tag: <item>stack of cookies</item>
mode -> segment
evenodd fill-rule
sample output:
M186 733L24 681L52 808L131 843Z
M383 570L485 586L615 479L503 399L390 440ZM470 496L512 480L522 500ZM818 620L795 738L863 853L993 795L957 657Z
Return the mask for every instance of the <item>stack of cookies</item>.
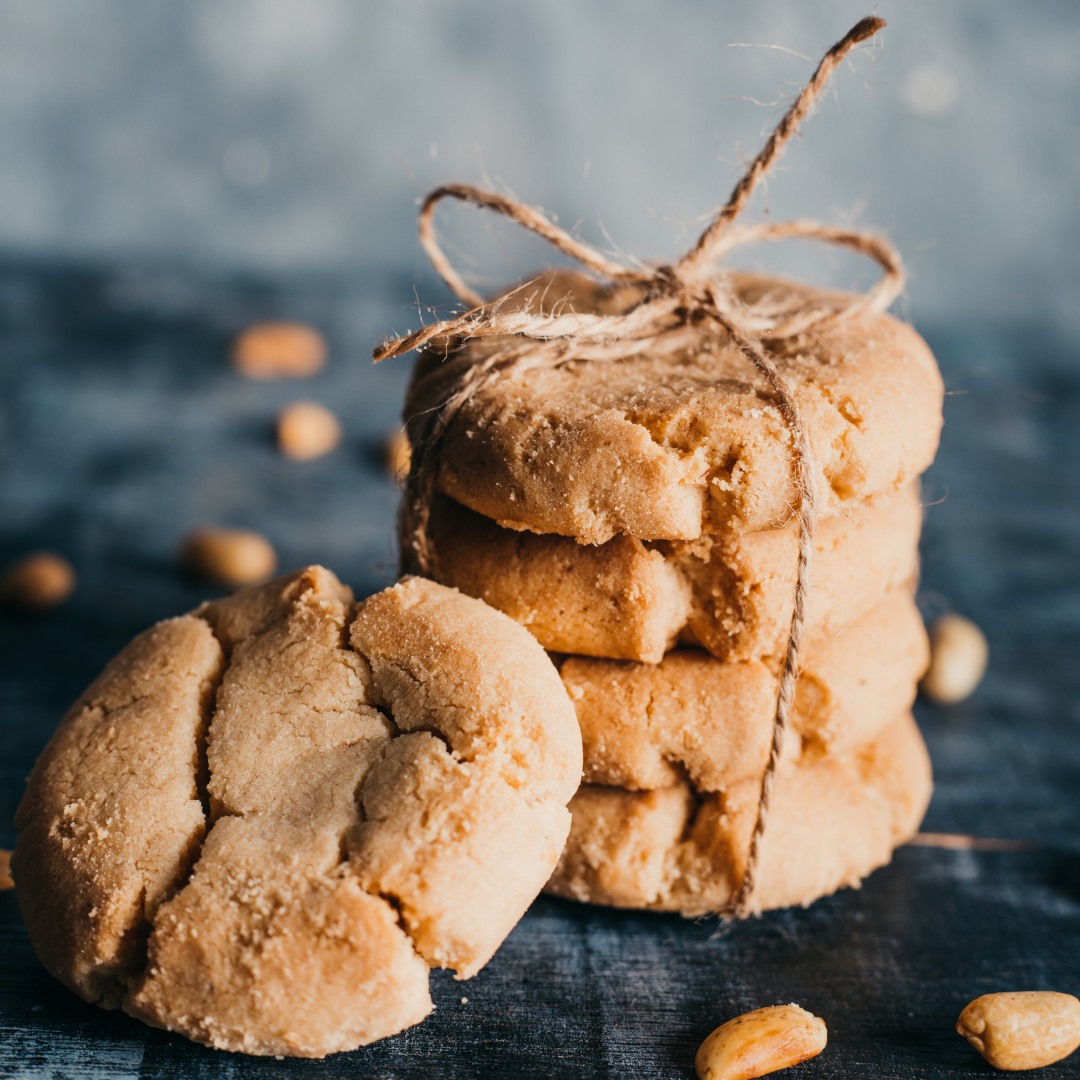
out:
M435 496L427 529L432 577L494 606L525 626L553 656L577 713L584 745L584 782L571 804L574 825L547 891L587 902L699 915L728 905L744 874L772 732L778 680L790 629L797 561L793 437L763 381L729 339L714 333L682 348L606 362L580 360L519 371L485 385L455 414L440 442ZM768 345L781 375L794 393L813 451L818 513L799 678L750 902L755 910L805 903L864 878L917 830L931 792L930 761L909 710L928 659L927 639L914 600L921 519L919 476L934 458L941 426L942 384L933 356L911 327L887 315L862 313ZM604 287L580 275L553 271L507 301L535 312L621 313L636 299L626 287ZM437 409L464 369L506 345L496 337L420 354L406 404L406 420ZM821 291L748 273L726 281L745 304L813 303Z

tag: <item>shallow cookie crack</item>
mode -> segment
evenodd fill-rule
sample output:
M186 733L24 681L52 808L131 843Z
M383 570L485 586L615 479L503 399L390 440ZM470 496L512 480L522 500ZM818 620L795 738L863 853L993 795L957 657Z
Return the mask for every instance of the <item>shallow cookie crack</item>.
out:
M404 904L401 898L392 892L380 891L368 889L369 894L383 900L393 911L397 924L409 939L416 954L420 956L419 952L416 948L416 943L410 931L408 923L404 915Z
M221 684L225 670L224 665L216 679L207 681L202 694L201 709L202 719L195 732L196 746L196 763L195 782L196 794L202 806L204 816L210 821L210 797L209 793L210 771L207 750L208 732L215 710L217 689Z
M682 766L683 778L689 799L692 800L692 807L687 814L678 842L680 844L690 844L698 818L705 804L707 794L720 800L722 805L723 793L709 793L703 794L691 780L685 767L679 761L678 765Z
M457 750L452 744L448 735L438 726L434 714L439 711L451 710L458 713L468 712L461 706L447 700L436 706L432 704L427 686L403 665L385 662L383 667L410 687L417 707L408 711L415 711L426 719L405 726L397 718L392 700L385 707L398 732L394 739L406 734L425 732L442 742L454 760L471 762L475 760L475 752L471 755L466 751ZM468 737L462 725L457 726ZM402 700L399 705L406 705Z
M195 766L194 779L195 795L201 805L204 819L202 834L195 839L187 854L186 867L182 869L168 895L174 895L184 888L193 875L207 838L215 823L223 814L222 807L214 807L209 790L211 772L208 757L208 735L216 710L217 694L229 665L229 655L211 623L206 619L196 616L207 626L221 650L223 661L212 675L204 680L200 688L200 719L195 729ZM148 921L147 938L152 927Z

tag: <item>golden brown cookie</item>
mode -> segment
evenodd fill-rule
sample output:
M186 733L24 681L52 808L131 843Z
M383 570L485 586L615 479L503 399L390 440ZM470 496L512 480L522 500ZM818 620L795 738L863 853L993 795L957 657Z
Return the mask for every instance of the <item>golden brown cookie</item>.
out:
M777 675L760 661L722 662L697 649L676 649L657 665L578 657L567 657L559 671L576 709L583 740L585 782L636 790L666 788L687 777L699 791L719 791L747 777L760 776L768 757L777 697ZM787 733L790 737L784 756L790 761L841 753L871 739L915 700L917 682L928 662L927 634L913 599L902 591L829 639L807 645Z
M571 802L573 826L560 862L544 891L576 900L619 907L675 911L691 918L721 910L728 904L744 872L760 792L760 775L731 785L725 792L701 795L687 782L652 791L638 792L584 784ZM863 877L890 860L893 849L915 834L928 804L932 788L930 762L914 719L908 713L895 720L874 740L845 754L782 766L775 784L750 907L756 911L809 903L844 886L856 886Z
M126 976L142 967L149 923L198 853L206 821L197 783L207 721L224 662L222 649L205 620L188 615L162 622L135 638L69 710L34 769L14 822L21 833L11 862L27 930L44 967L89 1001L116 1008L124 994Z
M548 650L656 663L678 640L702 646L721 659L781 659L790 626L797 562L797 531L794 527L730 536L704 536L693 542L665 541L651 544L623 535L598 546L582 545L566 537L513 532L443 496L434 502L429 532L435 554L433 574L438 580L484 600L526 626ZM806 629L809 635L829 636L917 576L921 512L916 485L895 495L874 497L847 507L844 514L821 521L815 536Z
M444 493L505 526L602 543L621 533L643 539L695 539L701 535L755 531L786 524L798 499L792 482L792 436L759 376L727 339L702 332L680 349L662 354L652 352L612 362L571 360L556 367L540 366L490 382L456 413L442 439L437 485ZM779 372L794 392L813 449L821 517L835 514L850 502L902 489L934 460L941 424L943 385L932 354L913 328L887 315L862 314L771 345ZM406 402L407 421L441 405L462 372L509 343L503 338L475 339L447 358L444 345L420 356ZM622 291L606 292L562 271L503 301L507 305L595 312L620 311ZM745 300L793 292L810 302L819 291L789 282L752 275L732 275L734 290Z
M21 833L13 866L31 940L47 968L84 997L216 1047L250 1053L315 1057L371 1042L417 1022L429 1012L428 966L452 967L464 979L483 967L553 869L570 823L565 805L581 778L580 740L574 715L554 668L525 630L478 601L423 579L408 579L358 605L331 573L316 566L213 603L150 630L128 646L70 711L36 766L17 818Z

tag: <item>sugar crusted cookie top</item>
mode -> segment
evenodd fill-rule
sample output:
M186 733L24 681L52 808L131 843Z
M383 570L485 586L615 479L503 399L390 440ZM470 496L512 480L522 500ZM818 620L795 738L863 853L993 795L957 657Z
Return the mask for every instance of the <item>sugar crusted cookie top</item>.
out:
M419 1021L430 1009L426 968L447 965L466 978L485 963L551 874L570 824L565 805L581 777L580 738L572 709L552 664L528 633L481 603L419 578L407 580L357 606L333 574L315 566L155 627L131 644L70 711L37 765L19 814L16 881L32 939L48 969L83 996L217 1047L253 1053L317 1057L373 1041Z
M613 362L571 361L554 368L539 367L495 381L477 393L452 420L443 438L437 484L441 491L508 527L577 537L581 542L602 543L621 532L643 539L695 539L699 534L754 531L786 523L796 502L790 432L747 360L726 339L703 333L693 346L667 355L643 355ZM914 329L887 315L862 315L771 345L779 371L792 385L816 457L820 514L836 513L847 501L896 490L921 473L934 459L941 425L942 383L932 354ZM498 338L471 342L449 355L432 347L419 358L405 405L406 420L439 405L462 370L508 343ZM605 291L577 274L556 271L505 303L604 313L626 307L633 290ZM809 299L822 291L776 279L737 274L731 281L742 299L753 302L770 292L798 293Z

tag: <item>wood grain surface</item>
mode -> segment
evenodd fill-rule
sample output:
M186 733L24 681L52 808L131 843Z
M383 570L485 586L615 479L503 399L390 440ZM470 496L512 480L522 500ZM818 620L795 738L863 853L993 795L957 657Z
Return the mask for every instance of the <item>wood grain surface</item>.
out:
M425 1078L690 1077L697 1045L719 1023L749 1009L794 1000L827 1020L829 1047L792 1076L862 1078L988 1076L992 1071L952 1029L959 1011L973 997L996 990L1052 989L1080 995L1080 347L1039 327L988 323L921 327L939 356L949 389L942 451L927 480L922 605L929 615L947 606L977 620L991 641L991 670L975 697L957 707L917 709L935 764L936 789L926 831L1025 842L1000 849L908 846L857 890L737 925L600 909L541 897L481 974L467 984L433 973L436 1012L425 1024L368 1048L320 1062L245 1058L212 1051L85 1004L43 972L27 942L13 893L0 893L0 1076L44 1078L348 1077ZM30 766L65 708L128 639L151 622L189 609L214 591L176 570L174 555L183 531L197 523L258 528L276 545L283 568L323 561L364 595L393 579L392 530L397 491L381 467L380 439L395 422L407 365L372 369L368 351L378 336L415 325L411 284L375 272L346 279L236 280L178 267L64 268L0 263L0 562L43 547L67 554L80 573L77 594L63 609L34 618L0 615L0 846L14 846L12 816ZM225 360L230 335L251 321L268 317L300 318L322 328L331 342L327 371L304 382L251 383L232 374ZM273 446L273 418L283 403L315 398L339 413L346 439L330 457L307 463L285 461ZM1049 1078L1080 1076L1079 1055L1039 1073Z

